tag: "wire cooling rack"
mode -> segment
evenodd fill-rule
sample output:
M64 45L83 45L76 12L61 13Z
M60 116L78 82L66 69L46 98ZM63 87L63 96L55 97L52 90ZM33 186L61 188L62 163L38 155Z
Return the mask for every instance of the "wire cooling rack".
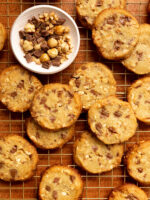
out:
M81 64L87 61L101 61L108 65L113 72L117 83L117 96L126 101L126 92L131 83L138 78L138 76L125 69L120 63L103 60L96 52L96 50L91 40L91 32L83 28L76 17L75 0L0 0L0 21L4 24L7 29L8 35L8 39L4 49L0 54L0 71L12 64L17 63L13 55L10 47L9 36L10 30L13 23L17 16L24 10L32 6L42 4L50 4L61 8L70 14L76 21L80 30L81 42L80 50L74 63L64 71L55 75L45 76L37 76L43 83L43 84L51 82L58 82L67 83L75 69ZM108 198L108 194L113 188L118 186L125 182L137 183L127 175L125 166L122 164L118 167L107 173L104 173L100 175L92 175L78 168L74 163L72 157L72 146L75 136L72 141L68 143L61 149L50 151L38 150L40 160L37 169L35 176L29 181L17 183L7 183L0 181L0 200L34 200L38 199L37 192L38 194L38 187L41 175L47 167L53 164L65 164L77 168L80 172L84 181L84 190L82 200L104 200ZM18 113L13 113L9 111L0 103L0 136L10 133L15 133L26 137L25 126L25 119L29 116L28 112L22 114ZM146 11L148 0L128 0L127 5L127 10L131 12L137 19L141 23L149 22ZM150 139L150 127L143 124L144 123L139 123L138 129L134 137L125 143L125 149L129 146L138 141ZM76 125L76 135L78 135L87 128L86 114L82 113ZM145 190L150 200L150 187L145 187L138 185Z

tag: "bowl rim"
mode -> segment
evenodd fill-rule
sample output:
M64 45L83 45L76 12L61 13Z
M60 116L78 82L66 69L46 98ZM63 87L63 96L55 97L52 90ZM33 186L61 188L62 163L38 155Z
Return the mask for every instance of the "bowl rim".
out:
M27 69L35 73L40 74L46 75L50 74L54 74L62 71L71 65L72 63L75 59L79 51L80 45L80 35L78 27L76 23L72 17L65 11L60 8L56 7L57 6L47 5L36 5L29 8L28 8L21 13L15 20L12 26L10 34L10 43L12 51L15 57L20 64ZM28 67L24 64L22 62L20 58L21 57L17 55L12 41L13 35L15 31L15 26L18 20L24 16L24 14L29 13L27 12L41 8L48 8L56 10L59 12L64 14L71 22L75 28L77 34L77 38L76 47L74 53L70 59L68 60L68 64L63 66L64 67L56 67L56 70L54 71L44 71L39 72L38 70L34 70L33 68ZM36 62L35 64L37 65Z

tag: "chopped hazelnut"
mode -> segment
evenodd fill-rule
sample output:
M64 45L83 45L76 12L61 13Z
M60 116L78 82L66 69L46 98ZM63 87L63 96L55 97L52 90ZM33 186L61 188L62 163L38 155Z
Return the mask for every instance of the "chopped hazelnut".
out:
M41 63L42 62L46 62L50 60L50 58L48 54L47 53L43 53L40 58Z
M58 43L56 39L52 38L51 37L48 41L48 45L51 49L52 48L56 47Z
M27 52L32 50L33 49L33 45L31 41L25 40L24 39L23 47L24 51L26 51Z
M58 54L58 50L55 48L51 49L50 48L47 52L50 57L53 58L57 57Z
M35 32L35 25L30 23L27 23L24 28L25 32Z

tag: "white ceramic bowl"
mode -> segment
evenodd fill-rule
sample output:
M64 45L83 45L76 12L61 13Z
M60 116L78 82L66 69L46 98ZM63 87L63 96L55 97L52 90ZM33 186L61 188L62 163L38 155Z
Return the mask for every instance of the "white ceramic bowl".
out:
M80 42L80 36L78 28L74 20L71 16L61 9L54 6L48 5L37 5L39 6L34 6L28 9L27 9L18 16L13 25L11 30L10 39L12 49L15 56L20 63L22 65L29 70L40 74L53 74L61 71L68 67L74 60L79 50ZM52 66L48 69L42 68L42 66L35 63L34 62L28 63L24 57L24 53L20 45L20 42L19 31L24 29L25 24L27 23L28 19L30 19L34 16L37 17L45 12L52 12L52 11L56 13L60 18L63 18L67 21L63 24L70 27L70 31L69 35L71 36L72 45L73 45L72 53L69 55L69 59L63 63L58 67Z

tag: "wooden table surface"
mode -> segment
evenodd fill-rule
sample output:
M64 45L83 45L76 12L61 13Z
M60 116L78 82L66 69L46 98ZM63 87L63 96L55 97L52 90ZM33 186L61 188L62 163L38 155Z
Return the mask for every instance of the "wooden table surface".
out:
M96 49L91 40L91 32L82 27L76 16L75 4L75 0L0 0L0 21L4 24L7 29L8 35L8 39L2 52L0 52L0 71L12 64L17 63L10 48L9 37L10 30L13 23L17 16L24 10L34 5L43 4L47 4L54 5L61 8L70 14L76 21L78 25L81 37L81 41L80 50L73 64L61 73L54 75L46 76L42 75L42 76L36 75L39 77L43 84L50 82L56 82L67 83L75 69L79 67L81 63L89 61L101 61L108 65L113 71L117 84L117 96L121 99L126 100L126 92L131 83L140 77L125 69L122 65L117 62L111 62L103 59L97 54ZM49 151L38 150L40 160L38 164L37 171L34 177L29 181L17 183L7 183L0 181L0 200L10 199L19 200L34 200L38 199L37 195L38 187L41 175L46 168L54 164L62 164L69 165L78 169L80 172L84 181L84 190L82 200L90 200L107 199L109 193L113 188L118 186L125 182L129 182L137 184L134 180L127 175L126 170L123 163L118 167L107 173L104 173L100 175L92 175L83 171L74 164L72 157L72 146L75 136L72 141L68 142L62 149ZM25 124L25 119L30 115L28 111L22 114L18 113L13 113L9 111L0 103L0 136L11 133L15 133L26 137ZM148 23L148 19L146 10L147 6L147 0L127 0L127 10L131 12L137 19L141 23ZM125 143L125 149L129 146L138 141L150 139L150 126L147 126L139 122L139 126L134 137ZM80 134L83 130L87 129L86 113L82 113L76 125L76 136ZM145 187L138 185L145 190L150 200L150 187Z

